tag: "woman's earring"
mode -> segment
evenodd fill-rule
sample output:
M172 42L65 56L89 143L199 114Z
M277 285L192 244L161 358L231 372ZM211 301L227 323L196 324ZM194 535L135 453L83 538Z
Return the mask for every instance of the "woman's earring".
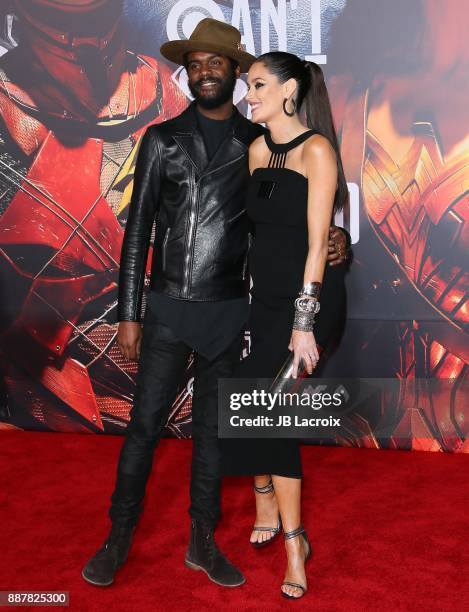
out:
M288 103L288 98L285 98L283 102L283 110L286 115L290 117L294 116L296 111L296 103L294 99L291 99L292 105L293 105L293 109L292 112L289 112L286 107L287 101Z

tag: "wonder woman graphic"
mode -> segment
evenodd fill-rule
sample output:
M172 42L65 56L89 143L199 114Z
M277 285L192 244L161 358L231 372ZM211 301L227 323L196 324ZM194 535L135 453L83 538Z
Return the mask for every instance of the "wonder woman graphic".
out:
M343 356L360 349L361 376L395 376L403 381L416 378L432 379L432 390L402 387L400 400L383 408L383 422L394 421L394 434L389 444L393 447L469 452L467 379L468 347L467 263L469 202L469 134L468 80L469 56L464 25L464 2L452 2L450 11L436 0L414 3L359 0L350 3L332 27L329 84L342 144L341 148L347 180L360 184L363 209L359 242L354 249L355 257L348 308L352 318L342 345ZM344 444L382 445L371 433L370 424L375 416L355 422L356 430ZM361 45L352 47L360 31Z

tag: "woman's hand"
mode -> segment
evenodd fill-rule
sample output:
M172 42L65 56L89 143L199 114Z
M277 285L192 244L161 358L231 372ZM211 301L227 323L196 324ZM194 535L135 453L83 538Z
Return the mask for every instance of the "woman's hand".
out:
M289 346L289 350L294 351L293 369L292 374L293 378L297 378L300 361L302 359L305 365L308 374L311 374L316 366L319 359L319 354L313 332L308 332L293 330L292 333Z

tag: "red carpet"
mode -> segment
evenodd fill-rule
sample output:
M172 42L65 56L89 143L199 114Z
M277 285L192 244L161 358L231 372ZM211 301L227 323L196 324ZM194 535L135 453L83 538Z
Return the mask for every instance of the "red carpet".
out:
M138 530L131 556L112 587L103 589L86 584L79 575L82 566L108 533L107 509L121 438L88 435L0 432L1 485L0 590L69 590L71 608L78 611L257 610L307 609L322 612L387 611L420 609L426 612L469 611L468 573L468 456L451 454L311 447L304 447L304 521L316 552L309 566L309 592L300 603L283 600L278 593L285 565L282 541L260 552L248 545L249 529L253 519L253 499L248 479L230 479L224 486L224 517L216 536L223 550L244 570L248 582L238 589L224 589L209 582L204 574L184 568L183 561L188 531L187 519L190 442L163 440L149 487L145 513Z

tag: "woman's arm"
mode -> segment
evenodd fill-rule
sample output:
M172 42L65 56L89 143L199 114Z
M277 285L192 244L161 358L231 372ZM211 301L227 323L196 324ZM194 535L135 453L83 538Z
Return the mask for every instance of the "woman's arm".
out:
M324 274L328 253L329 230L331 222L338 175L335 152L329 142L325 137L318 135L306 142L303 151L303 158L308 184L307 222L308 226L308 252L305 265L304 276L304 286L314 282L313 293L314 297L306 299L311 305L320 298L320 289ZM319 355L311 324L315 314L306 312L302 314L296 306L295 313L295 320L289 348L294 351L293 371L292 376L296 379L300 362L302 359L310 375L319 360Z
M308 183L308 204L307 208L308 240L309 245L304 274L304 283L313 282L322 282L328 253L329 230L331 223L334 199L337 185L337 164L334 150L327 139L321 135L316 135L304 144L303 155Z

